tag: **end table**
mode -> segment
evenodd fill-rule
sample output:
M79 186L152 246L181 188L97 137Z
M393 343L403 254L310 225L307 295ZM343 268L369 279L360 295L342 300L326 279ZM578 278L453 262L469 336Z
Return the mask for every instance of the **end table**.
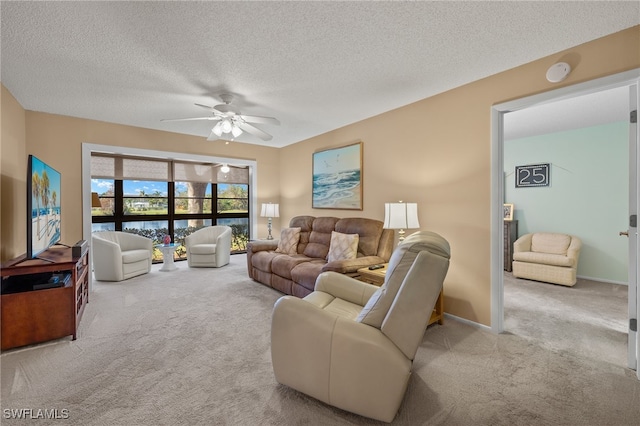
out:
M179 246L173 242L169 244L164 244L156 245L156 247L162 252L163 256L163 266L158 271L168 272L173 271L179 269L175 266L174 259L174 255L175 249Z

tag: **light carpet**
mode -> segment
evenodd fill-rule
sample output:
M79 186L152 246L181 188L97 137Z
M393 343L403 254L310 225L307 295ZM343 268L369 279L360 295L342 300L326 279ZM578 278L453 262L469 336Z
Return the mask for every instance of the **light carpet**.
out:
M377 422L336 409L276 383L272 372L270 354L270 321L273 304L282 294L247 278L245 255L233 255L230 265L217 269L189 269L184 261L179 263L177 272L163 273L156 264L150 274L118 283L95 283L75 342L67 339L5 352L0 356L2 425L335 425L369 425ZM498 335L448 318L443 325L429 326L414 362L414 373L394 424L401 425L637 425L640 418L640 384L633 371L608 362L545 346L534 340L508 334ZM24 421L6 418L9 409L67 410L69 419Z
M510 273L504 272L505 331L527 338L536 340L552 350L572 351L582 357L592 357L623 367L627 366L628 328L628 286L579 278L574 286L570 287L516 278Z

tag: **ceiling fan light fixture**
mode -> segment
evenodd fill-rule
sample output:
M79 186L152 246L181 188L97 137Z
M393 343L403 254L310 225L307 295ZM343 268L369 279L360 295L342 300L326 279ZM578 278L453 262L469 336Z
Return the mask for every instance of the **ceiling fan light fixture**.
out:
M242 130L234 123L232 126L231 132L234 137L237 137L241 135L242 134Z
M225 163L225 165L224 163L220 169L223 173L228 173L230 170L229 166Z
M232 129L232 125L230 121L231 120L226 119L222 121L221 125L221 129L223 133L230 133Z
M219 122L213 127L212 132L217 135L215 136L221 137L222 133L223 133L221 127L221 122Z
M215 120L216 122L211 130L211 134L207 138L207 140L215 140L225 138L225 144L242 135L251 135L266 141L273 139L274 137L252 123L278 125L282 124L276 118L272 117L245 115L230 105L234 97L228 94L224 94L219 96L225 103L212 106L196 103L196 106L209 110L211 115L204 117L196 117L173 119L164 119L160 121L184 121Z

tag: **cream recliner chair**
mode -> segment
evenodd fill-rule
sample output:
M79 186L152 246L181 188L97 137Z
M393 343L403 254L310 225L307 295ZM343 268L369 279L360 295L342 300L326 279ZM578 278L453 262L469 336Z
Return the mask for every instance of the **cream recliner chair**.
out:
M151 239L135 234L118 231L100 231L92 234L92 254L95 279L101 281L120 281L140 275L148 273L151 268L153 253L153 243Z
M396 248L391 257L384 284L378 287L335 272L323 272L317 279L314 291L303 299L284 295L275 304L272 318L271 345L273 369L277 381L326 403L357 414L390 423L395 416L406 391L414 357L422 339L448 269L450 253L449 243L436 233L421 231L409 236Z
M188 267L221 267L228 264L230 260L232 229L228 226L207 226L196 231L185 237L185 243Z
M534 280L568 286L573 286L576 282L577 267L582 244L580 238L566 234L556 233L530 233L521 236L514 243L512 273L514 277Z

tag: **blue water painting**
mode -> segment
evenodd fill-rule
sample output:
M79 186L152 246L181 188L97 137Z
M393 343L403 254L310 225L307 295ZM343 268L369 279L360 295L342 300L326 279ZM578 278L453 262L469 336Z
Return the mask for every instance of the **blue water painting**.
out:
M313 208L362 209L361 170L361 142L351 145L314 153L313 160Z
M335 173L324 173L313 176L313 199L315 208L360 208L360 170L349 170Z

